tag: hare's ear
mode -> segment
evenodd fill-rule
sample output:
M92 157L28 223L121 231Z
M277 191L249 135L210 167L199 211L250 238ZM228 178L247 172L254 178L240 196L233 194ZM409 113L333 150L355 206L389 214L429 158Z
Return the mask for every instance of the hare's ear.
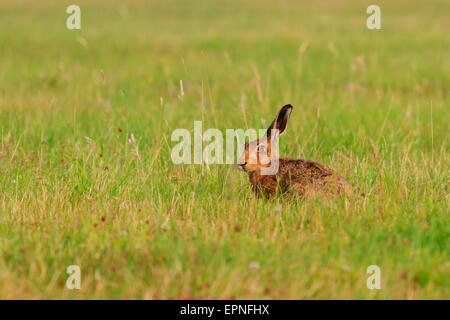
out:
M289 120L290 114L293 108L293 106L289 104L288 104L283 107L282 107L277 116L271 124L267 130L267 137L271 137L271 130L274 129L278 129L279 131L279 135L285 134L284 133L286 129L288 120Z

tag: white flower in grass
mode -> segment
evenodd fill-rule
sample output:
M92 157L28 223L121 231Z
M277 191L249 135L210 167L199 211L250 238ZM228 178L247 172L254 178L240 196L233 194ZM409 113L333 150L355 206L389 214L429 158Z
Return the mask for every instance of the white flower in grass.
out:
M249 268L252 270L258 270L260 268L260 264L257 262L252 262L249 264Z
M131 144L135 144L136 142L135 138L133 133L131 133L129 140L128 138L128 143Z
M161 225L161 229L164 231L166 231L168 228L169 227L167 222L163 222Z
M95 145L95 141L89 137L87 135L85 138L89 146Z

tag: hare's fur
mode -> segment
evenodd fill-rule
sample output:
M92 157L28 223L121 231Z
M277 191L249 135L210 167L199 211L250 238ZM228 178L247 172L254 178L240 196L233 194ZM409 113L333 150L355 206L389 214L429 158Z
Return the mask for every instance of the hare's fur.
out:
M350 185L338 174L331 169L320 163L301 159L287 158L279 158L279 169L277 175L261 175L259 171L255 171L249 172L249 179L253 190L257 196L262 195L269 198L278 193L280 194L289 193L296 195L303 198L315 195L320 192L324 192L328 195L338 194L339 195L350 194L352 189Z

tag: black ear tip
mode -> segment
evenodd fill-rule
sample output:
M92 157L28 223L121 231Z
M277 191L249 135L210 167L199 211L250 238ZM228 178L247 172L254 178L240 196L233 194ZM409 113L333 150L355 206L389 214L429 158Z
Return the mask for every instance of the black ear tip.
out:
M286 112L291 112L293 108L294 107L290 104L286 104L286 105L282 107L281 111Z

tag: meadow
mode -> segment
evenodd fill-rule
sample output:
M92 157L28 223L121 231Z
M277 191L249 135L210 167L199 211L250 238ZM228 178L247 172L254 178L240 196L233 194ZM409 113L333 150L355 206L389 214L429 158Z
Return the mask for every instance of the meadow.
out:
M1 0L0 11L0 299L449 299L450 277L449 167L450 41L450 1L285 1L254 0L50 1ZM171 159L171 133L178 128L193 130L193 121L201 120L204 128L265 128L283 104L295 105L287 131L280 141L280 154L322 162L335 169L367 194L361 199L308 200L256 199L249 188L247 176L232 165L175 165ZM66 7L75 3L81 7L81 30L66 29ZM367 5L380 5L382 30L367 30ZM376 264L381 270L381 290L368 290L366 268ZM81 289L69 290L65 285L70 264L81 268Z

